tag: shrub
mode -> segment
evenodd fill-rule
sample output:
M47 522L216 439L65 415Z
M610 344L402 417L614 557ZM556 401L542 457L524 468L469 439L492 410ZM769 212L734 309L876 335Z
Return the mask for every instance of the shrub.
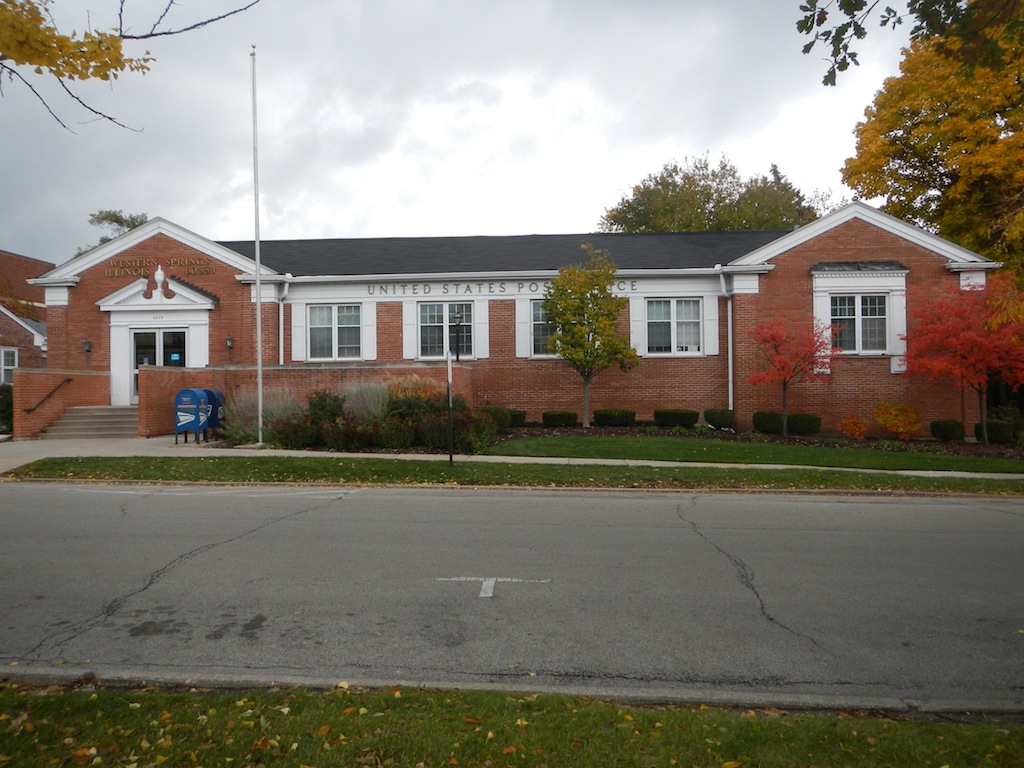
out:
M446 394L433 393L425 396L410 396L393 399L389 401L386 411L385 416L416 420L427 414L447 413L448 403ZM464 397L460 395L453 396L452 410L458 412L467 410L467 405Z
M821 418L813 414L804 414L792 414L787 417L787 434L797 436L810 436L819 434L821 430Z
M986 423L987 427L988 439L990 444L1009 444L1013 442L1013 426L1011 422L999 420L988 420ZM982 440L982 426L980 422L975 425L975 436L977 440Z
M375 421L381 419L385 413L390 395L387 384L380 381L351 382L342 388L346 413L364 422Z
M254 443L258 440L257 419L257 393L253 390L232 392L228 397L225 409L226 418L221 423L221 435L228 442L234 444ZM281 420L288 420L299 415L303 408L298 398L291 389L271 388L264 391L263 404L264 426L272 425Z
M7 383L0 385L0 433L9 433L13 431L13 387Z
M416 425L411 420L389 417L378 423L378 440L381 447L392 450L409 448L414 445L416 437Z
M334 421L342 417L344 413L345 398L338 393L327 390L318 390L310 393L307 397L306 414L314 421Z
M511 421L511 413L509 410L499 406L484 405L477 409L479 412L489 414L494 421L498 431L503 432L509 429Z
M448 450L448 420L447 413L433 412L422 415L416 423L416 442L428 448ZM453 426L455 420L453 413Z
M654 419L657 426L664 427L674 427L678 426L688 429L692 429L696 424L700 416L699 412L694 410L678 409L662 409L654 411Z
M445 387L435 380L412 374L394 377L387 379L388 396L390 400L408 398L419 398L423 399L445 395Z
M895 435L901 440L905 441L910 439L921 427L920 421L915 411L905 404L901 403L882 403L875 405L874 416L877 422L888 432Z
M594 411L594 426L601 426L626 427L635 425L636 415L635 411L620 409L602 409Z
M462 453L478 453L494 443L499 431L497 424L490 412L479 410L475 412L469 412L458 414L453 427L457 449Z
M510 422L509 424L510 428L520 428L526 425L526 410L509 410Z
M712 408L704 411L704 419L709 426L714 429L732 429L734 424L735 417L733 411L729 409L719 408Z
M547 411L542 413L542 422L545 427L571 427L576 426L578 421L576 412L558 411Z
M783 418L781 413L776 411L765 410L755 412L752 417L755 430L761 433L779 435L783 433Z
M932 437L941 442L954 442L963 441L965 436L965 431L963 423L958 420L946 419L948 420L938 420L930 422L930 432Z
M312 420L306 413L290 418L283 418L275 420L266 431L266 441L285 449L302 450L318 448L323 446L321 424Z
M868 422L854 415L850 415L838 424L839 431L845 436L852 439L862 440L866 437L867 431L870 426Z

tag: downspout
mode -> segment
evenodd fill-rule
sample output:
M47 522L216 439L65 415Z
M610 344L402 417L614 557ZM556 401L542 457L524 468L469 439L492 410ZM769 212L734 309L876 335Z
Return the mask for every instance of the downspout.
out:
M727 349L728 371L728 410L734 410L734 342L733 319L733 292L727 288L726 278L721 264L715 264L715 270L720 280L721 294L727 298Z
M279 299L279 329L278 333L279 339L279 366L284 366L284 330L285 326L284 317L284 304L289 292L290 284L293 277L291 273L286 273Z

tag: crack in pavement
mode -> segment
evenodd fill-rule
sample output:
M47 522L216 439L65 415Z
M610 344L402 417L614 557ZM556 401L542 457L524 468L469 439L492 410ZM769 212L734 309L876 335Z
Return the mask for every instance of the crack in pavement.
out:
M807 640L819 649L826 650L815 638L800 632L781 622L769 612L767 606L754 581L754 572L742 559L719 546L702 531L695 522L689 519L681 504L677 509L677 515L679 519L691 528L693 532L714 549L730 563L734 569L739 583L753 595L757 602L762 617L770 623L795 636ZM691 500L691 504L695 505L697 501L696 497Z
M328 499L322 503L269 520L255 527L225 539L208 543L181 554L162 567L152 572L142 586L117 597L105 605L101 611L94 615L65 627L61 631L49 635L43 638L25 654L24 659L35 659L49 646L53 648L52 655L58 660L63 652L63 647L118 613L129 600L147 591L167 575L189 561L214 549L240 540L267 528L312 512L325 508L334 502L352 495L356 491L344 491Z

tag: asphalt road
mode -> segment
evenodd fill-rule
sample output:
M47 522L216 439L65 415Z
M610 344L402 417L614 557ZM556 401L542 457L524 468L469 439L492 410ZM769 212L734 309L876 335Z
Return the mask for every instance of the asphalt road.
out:
M853 497L448 489L198 488L7 483L0 488L0 660L6 677L63 679L92 672L101 679L205 683L406 684L581 692L599 695L723 703L979 710L1024 710L1024 508L1019 499Z

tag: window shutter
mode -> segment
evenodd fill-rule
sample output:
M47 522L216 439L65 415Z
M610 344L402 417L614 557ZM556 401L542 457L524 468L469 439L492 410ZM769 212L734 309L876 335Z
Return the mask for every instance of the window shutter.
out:
M717 294L703 296L702 308L704 355L720 355L719 330L719 300Z
M291 338L291 356L293 361L305 361L307 358L307 306L303 303L291 303L291 310L292 329Z
M418 306L415 301L406 301L402 303L403 321L403 359L415 359L419 356L418 343L418 317L417 319Z
M630 344L640 357L647 357L646 338L646 300L641 297L629 297L629 312Z
M517 358L529 358L532 354L532 300L527 298L520 298L515 300L515 353Z
M377 306L376 302L365 302L360 306L361 324L361 356L363 360L372 361L377 359Z
M489 302L486 300L474 301L473 308L474 321L473 326L473 356L478 359L489 358Z

